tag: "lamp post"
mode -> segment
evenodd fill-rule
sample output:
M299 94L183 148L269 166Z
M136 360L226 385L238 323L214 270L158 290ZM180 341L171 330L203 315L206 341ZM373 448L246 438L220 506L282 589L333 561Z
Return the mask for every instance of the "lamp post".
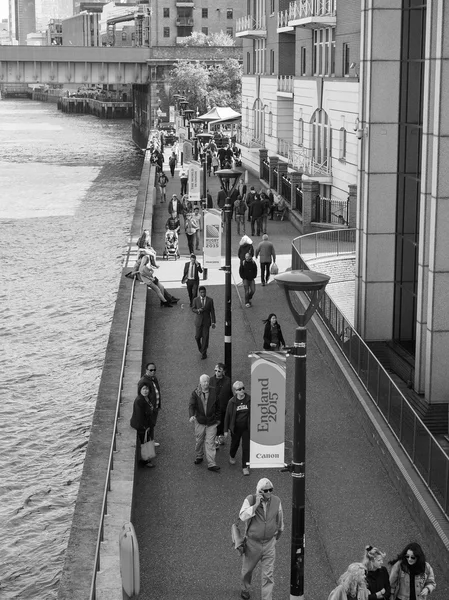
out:
M224 207L225 219L225 238L226 242L225 255L225 266L222 268L225 272L225 319L224 342L224 360L227 375L232 381L232 308L231 285L231 277L232 273L231 264L231 218L232 206L230 200L230 196L235 188L243 172L233 169L223 169L217 170L216 174L219 178L221 184L226 194L226 202Z
M292 518L290 600L304 598L304 562L305 540L305 473L306 451L306 369L307 347L307 331L306 326L318 306L330 277L324 274L307 270L294 270L274 276L275 282L284 289L289 307L298 325L295 334L294 347L289 349L289 354L295 357L294 408L294 426L292 463L286 468L292 473ZM300 313L292 302L290 292L305 291L310 297L310 302L304 313Z

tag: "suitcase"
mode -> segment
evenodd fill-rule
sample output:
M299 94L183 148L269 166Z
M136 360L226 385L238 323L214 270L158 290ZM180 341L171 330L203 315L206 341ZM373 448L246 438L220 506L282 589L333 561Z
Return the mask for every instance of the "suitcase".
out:
M138 595L140 591L140 572L138 544L137 539L133 525L129 522L124 524L121 530L119 537L120 571L122 582L122 586L127 595L131 598Z

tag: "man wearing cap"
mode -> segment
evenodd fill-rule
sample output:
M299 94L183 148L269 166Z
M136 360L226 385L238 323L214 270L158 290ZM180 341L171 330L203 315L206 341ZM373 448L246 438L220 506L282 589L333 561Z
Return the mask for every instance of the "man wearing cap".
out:
M196 297L198 292L199 282L199 273L203 272L201 265L196 261L196 255L192 253L190 256L190 262L185 263L183 277L181 283L186 283L190 301L190 307L192 307L193 301Z
M247 600L251 597L249 592L253 572L257 564L261 562L262 593L261 600L272 600L274 581L273 577L275 557L275 550L276 544L284 529L283 512L280 498L273 494L273 485L269 479L263 478L257 483L256 494L247 496L242 505L239 516L243 522L247 522L246 535L246 546L242 564L241 579L241 598Z

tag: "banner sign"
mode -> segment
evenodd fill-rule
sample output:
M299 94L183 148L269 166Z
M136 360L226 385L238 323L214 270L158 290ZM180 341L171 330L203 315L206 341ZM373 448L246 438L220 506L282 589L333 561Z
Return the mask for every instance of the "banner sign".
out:
M201 187L201 165L197 162L193 161L186 165L186 167L188 170L188 184L189 200L193 202L199 202L201 199L200 189Z
M185 163L189 163L193 158L193 148L192 144L188 141L184 141L182 145L183 158L183 162Z
M252 353L251 360L251 402L250 425L250 468L275 468L284 467L285 433L286 381L286 354L281 352L261 351Z
M204 245L203 268L216 269L221 268L221 211L215 209L204 211Z

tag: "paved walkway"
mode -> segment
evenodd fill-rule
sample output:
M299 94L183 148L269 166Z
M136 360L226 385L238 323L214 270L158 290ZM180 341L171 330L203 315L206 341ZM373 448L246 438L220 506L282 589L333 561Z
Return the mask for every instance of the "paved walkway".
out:
M156 438L160 443L155 470L139 469L136 476L134 521L141 555L141 600L238 600L240 559L230 544L230 528L246 495L254 492L259 477L268 476L282 500L285 512L286 530L278 545L275 573L274 600L287 599L289 595L291 500L291 475L274 470L253 470L250 477L243 477L239 466L228 464L228 444L216 455L221 473L210 473L204 464L195 467L193 426L188 423L188 400L202 373L213 374L214 363L224 359L224 276L222 272L209 273L208 294L214 298L217 315L217 328L212 330L208 359L201 360L194 338L194 316L189 307L186 287L179 284L187 252L186 239L182 234L180 248L183 256L180 262L162 263L158 275L182 301L171 309L161 309L154 293L148 295L144 361L155 360L162 389L162 409L156 430ZM427 547L418 526L401 500L359 423L354 409L313 340L309 335L308 362L307 451L306 476L306 600L324 600L335 585L336 580L350 562L360 559L366 544L376 545L385 550L391 559L410 540L421 540L431 563L437 562L432 549ZM263 319L272 311L277 313L287 343L293 343L295 325L282 292L273 281L266 288L258 284L251 309L242 306L238 271L233 266L233 381L241 379L249 389L250 379L249 351L262 348ZM289 266L290 240L298 234L289 222L269 222L269 235L282 258L278 261L282 270ZM288 359L286 436L287 460L291 458L292 436L293 359ZM168 205L156 204L153 244L161 252ZM447 599L449 591L449 575L436 569L438 589L431 597L435 600ZM252 599L260 600L260 574L258 570L254 577ZM168 183L168 197L179 192L179 178ZM239 238L233 231L232 252L235 257ZM219 182L208 180L215 200Z

